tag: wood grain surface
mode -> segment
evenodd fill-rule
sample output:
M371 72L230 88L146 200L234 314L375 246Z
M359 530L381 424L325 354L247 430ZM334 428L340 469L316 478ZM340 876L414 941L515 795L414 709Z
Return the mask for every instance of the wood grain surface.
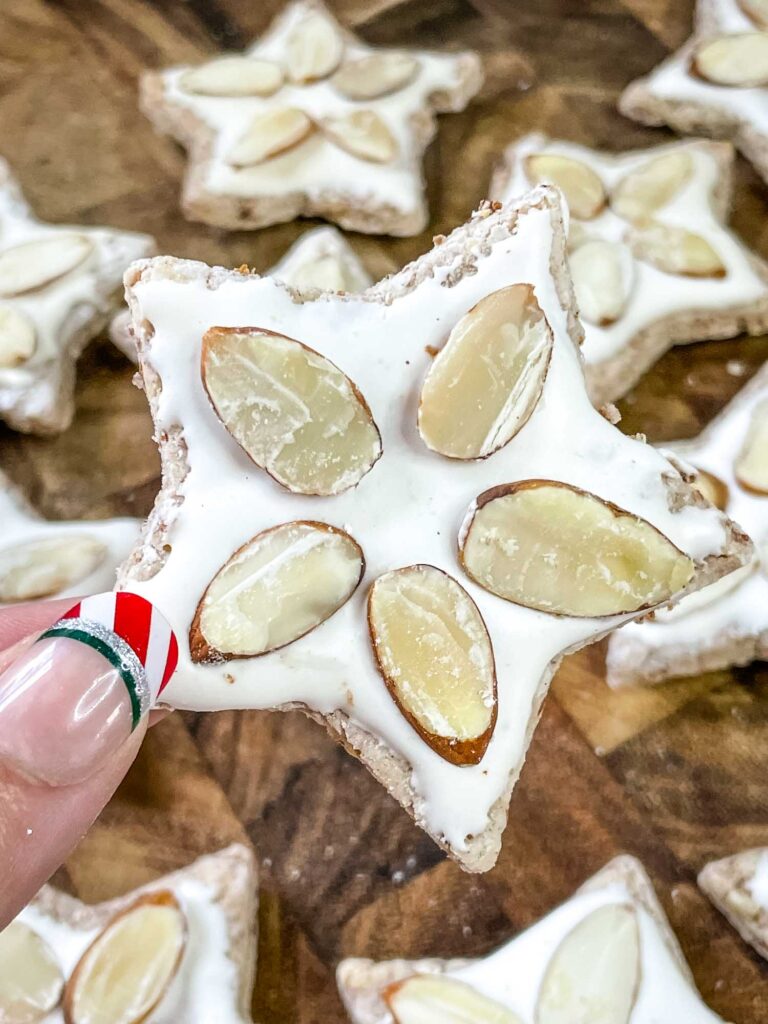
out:
M695 889L695 874L707 858L768 841L768 672L763 665L670 684L651 691L611 693L603 682L603 651L600 644L566 661L556 680L513 802L500 863L485 877L468 876L447 860L365 771L300 714L173 715L153 731L123 788L55 880L88 900L113 896L239 837L253 842L262 866L260 963L253 1007L259 1024L333 1024L344 1020L332 973L341 955L474 955L486 952L538 918L620 850L640 855L652 875L707 1002L734 1024L763 1024L768 1018L768 969ZM163 252L263 270L309 225L297 222L254 233L229 234L184 222L176 204L185 157L171 141L155 136L136 106L136 79L142 71L246 45L280 7L280 0L0 0L0 152L9 160L40 217L98 223L152 232ZM339 15L370 43L479 48L489 76L479 99L463 114L445 117L425 160L432 216L429 231L413 239L350 238L373 274L385 274L428 248L431 235L451 230L481 200L502 146L532 128L610 149L649 145L671 137L627 122L615 110L622 85L650 68L689 34L692 0L335 0ZM61 437L41 441L0 430L0 465L50 518L147 513L157 488L159 468L143 394L131 386L132 368L103 338L92 345L81 362L75 425ZM694 435L768 358L768 337L697 345L670 352L622 403L623 429L661 440ZM768 191L744 160L738 161L733 223L745 240L768 258Z

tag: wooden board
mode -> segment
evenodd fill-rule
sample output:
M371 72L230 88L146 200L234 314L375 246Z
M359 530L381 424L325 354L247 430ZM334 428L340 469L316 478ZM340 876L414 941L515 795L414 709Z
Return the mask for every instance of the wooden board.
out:
M547 911L615 853L630 850L646 862L709 1005L735 1024L762 1024L768 1017L768 970L698 893L694 875L705 859L768 840L768 671L762 666L680 682L649 691L612 694L603 683L603 651L599 645L569 660L558 675L513 802L501 861L486 877L467 876L442 856L363 769L299 714L175 715L154 730L123 788L56 880L88 900L109 897L241 836L253 841L262 865L260 965L253 1012L260 1024L334 1024L344 1019L332 977L341 955L473 955L489 950ZM309 225L296 223L254 233L230 234L183 222L176 205L184 157L170 141L155 136L135 105L139 71L246 45L280 6L279 0L5 0L0 7L0 144L39 215L57 222L70 219L152 231L164 252L264 270ZM444 118L426 162L433 222L420 238L394 240L351 237L373 274L383 274L427 249L432 234L448 231L482 199L495 160L504 144L533 127L611 149L655 143L671 136L628 123L614 109L622 85L654 65L689 33L691 0L336 0L337 11L371 43L479 47L485 56L489 79L478 102L464 114ZM49 441L0 432L0 463L45 515L56 517L146 513L158 486L158 463L143 395L130 386L132 368L102 340L82 359L76 421L68 433ZM657 440L694 435L768 357L768 338L696 345L667 355L622 404L624 429ZM768 192L744 160L738 162L733 223L746 240L768 258Z

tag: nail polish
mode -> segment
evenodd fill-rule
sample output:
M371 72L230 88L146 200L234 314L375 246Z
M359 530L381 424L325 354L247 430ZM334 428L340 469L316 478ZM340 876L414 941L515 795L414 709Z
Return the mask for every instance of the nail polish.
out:
M0 760L29 779L53 786L65 786L84 781L105 765L146 716L176 667L177 645L172 630L153 606L140 596L121 592L89 597L73 607L0 675Z

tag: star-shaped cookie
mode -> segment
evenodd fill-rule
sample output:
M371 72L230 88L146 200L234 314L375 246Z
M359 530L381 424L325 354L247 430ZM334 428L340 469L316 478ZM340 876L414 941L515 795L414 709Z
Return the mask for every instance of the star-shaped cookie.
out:
M707 864L699 874L698 883L701 888L740 934L761 955L768 960L768 846L746 850Z
M141 1021L147 1024L251 1024L250 1006L256 959L257 876L253 855L245 846L232 845L118 899L90 906L47 885L0 936L0 1019L12 1021L40 1021L56 1024L73 1021Z
M398 235L418 234L428 222L421 165L424 150L435 132L434 113L462 110L481 87L483 71L477 54L390 50L369 47L339 25L321 0L299 0L286 6L265 34L242 54L222 55L199 67L177 67L143 76L141 107L158 129L178 139L190 153L181 206L189 218L232 229L248 229L288 221L300 216L321 216L351 230Z
M129 263L154 251L154 241L150 236L98 227L45 224L34 217L6 163L0 159L0 417L16 430L44 434L60 432L70 424L74 410L75 363L87 342L102 330L122 298L121 277Z
M692 1024L714 1024L722 1020L702 1002L682 952L642 864L631 856L621 856L610 862L567 901L532 927L482 959L472 961L422 960L377 962L360 959L342 960L337 970L337 984L353 1024L506 1024L570 1024L602 1021L626 1024L659 1024L664 1021Z
M648 75L630 84L620 98L619 109L627 116L648 125L667 125L684 134L699 134L731 140L768 182L768 6L765 0L697 0L694 33L684 46Z
M185 708L301 708L320 721L378 777L424 828L470 870L487 870L497 857L507 807L551 676L562 657L651 607L713 580L748 558L749 544L721 512L707 505L656 449L623 435L592 406L584 385L558 194L542 187L503 207L488 205L425 256L358 296L323 293L310 301L276 280L165 257L139 263L125 277L143 376L163 460L165 482L138 548L120 575L119 585L145 595L168 619L181 642L179 670L165 692L170 703Z
M768 365L764 367L695 440L664 446L698 472L697 486L748 533L756 546L753 560L736 573L681 601L675 608L656 612L652 621L634 623L610 638L607 660L608 682L613 686L656 683L673 676L693 675L768 657L768 577L765 570L768 553Z
M544 180L559 186L570 203L569 259L585 334L583 349L590 392L597 403L619 399L666 350L675 344L733 337L744 331L759 334L768 330L768 265L751 252L727 226L733 157L731 145L704 141L683 142L613 155L532 133L509 147L490 187L494 198L505 200Z
M342 233L332 226L324 226L306 232L290 247L278 263L267 273L285 282L298 291L305 293L317 291L336 291L361 292L372 284L372 279L352 247L345 239ZM115 317L110 326L110 339L133 363L137 360L135 343L132 332L130 311L126 309Z
M116 570L133 548L139 535L140 523L137 519L120 518L97 521L46 521L39 516L7 478L0 471L0 605L23 601L83 595L103 592L114 586Z

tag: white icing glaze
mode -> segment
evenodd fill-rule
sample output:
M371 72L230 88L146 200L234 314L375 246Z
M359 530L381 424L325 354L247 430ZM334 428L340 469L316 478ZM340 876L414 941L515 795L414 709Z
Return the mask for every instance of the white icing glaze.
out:
M167 992L157 1007L146 1019L146 1024L196 1024L246 1024L238 1008L238 978L235 963L228 955L230 939L225 913L217 903L214 894L200 880L184 877L170 887L183 909L188 925L187 943L179 969ZM63 970L65 978L69 976L82 955L101 929L76 928L65 922L54 920L33 904L22 911L17 918L43 937L55 954ZM44 1024L63 1024L65 1018L60 1007L44 1017Z
M373 280L357 255L339 230L331 226L322 226L305 233L292 245L278 263L267 272L270 276L283 281L295 288L307 290L311 287L323 288L325 275L313 274L313 267L319 263L332 270L344 281L346 292L361 292L372 284ZM327 267L329 261L334 267Z
M689 65L694 46L695 37L679 51L653 71L645 81L651 92L660 99L682 103L689 102L721 111L737 121L750 125L760 133L768 134L768 88L741 88L720 86L690 74ZM758 30L756 25L741 8L736 0L698 0L698 25L706 30L698 33L703 38L726 33L730 34Z
M205 186L211 193L240 196L278 196L299 191L313 198L326 194L348 197L355 203L386 204L404 213L420 210L422 202L421 154L425 143L415 137L414 125L428 123L431 109L442 109L442 104L432 99L440 92L456 89L460 83L459 71L464 55L414 51L420 66L415 79L400 90L374 100L351 101L340 94L328 78L301 86L286 81L271 97L211 97L187 93L178 84L187 67L172 68L164 73L165 102L189 111L213 132L212 149L205 162ZM314 119L344 115L363 109L372 110L384 121L399 145L398 157L385 164L362 161L326 140L318 131L290 151L257 165L238 169L229 164L226 157L257 115L285 106L299 107ZM313 6L311 2L300 0L286 8L267 32L246 51L247 56L285 64L286 42L293 30ZM345 31L345 59L359 59L381 51L367 46Z
M500 213L487 220L492 246L471 242L478 268L448 287L463 256L439 268L410 292L395 294L415 271L411 266L360 297L325 295L301 305L275 280L231 274L213 289L202 280L175 281L150 272L128 291L135 323L148 319L155 327L146 358L163 380L156 421L159 432L182 424L190 469L182 487L183 504L167 538L171 549L163 569L149 581L130 580L129 587L153 601L167 617L181 640L180 669L164 693L172 705L193 709L268 708L299 702L326 714L339 708L412 765L417 816L458 850L487 826L489 810L522 764L538 689L551 661L573 645L579 645L628 619L588 620L549 616L499 600L464 577L457 562L457 531L473 498L494 484L532 477L560 479L608 499L650 521L696 560L724 549L724 521L718 512L690 507L671 513L661 475L674 472L660 453L621 434L594 409L586 396L580 358L571 340L549 268L554 233L548 208L521 212L514 235L509 237ZM201 336L211 326L253 325L285 333L317 349L348 374L365 396L382 436L384 456L355 489L329 499L290 495L252 464L222 426L209 405L199 375ZM365 625L368 585L384 571L416 563L438 566L459 580L477 603L493 641L499 682L498 723L485 756L475 767L454 767L432 751L400 715L375 666ZM367 564L365 579L349 602L319 628L287 647L260 658L230 661L222 666L191 664L185 641L199 599L212 577L236 549L264 528L297 518L318 519L346 529L363 546ZM430 359L424 347L441 345L456 322L486 294L515 282L530 282L553 330L555 342L550 367L538 407L515 439L486 461L464 463L445 459L427 449L416 431L416 402ZM552 190L538 190L531 198L551 202ZM201 264L177 263L180 272L203 269Z
M451 967L442 961L428 961L428 973L436 973L462 981L518 1015L522 1024L535 1024L537 999L545 972L558 947L572 930L598 909L611 905L632 906L636 912L640 938L640 984L628 1024L722 1024L722 1019L707 1008L684 973L670 942L646 906L622 879L608 880L597 886L598 877L537 923L485 957L463 966ZM392 1018L388 1011L380 1014L370 1013L355 1001L351 988L348 993L341 981L342 995L349 996L348 1007L356 1024L391 1024ZM593 1018L583 1017L574 1006L573 1024L590 1024ZM413 961L413 971L422 973L421 961ZM358 984L362 990L366 984L361 972Z
M70 272L46 286L21 295L0 300L31 319L37 331L37 345L30 359L18 367L0 369L0 416L13 409L17 416L46 419L58 405L65 359L72 358L68 351L73 337L92 323L94 335L103 327L109 311L117 305L116 297L124 270L131 261L150 254L155 248L154 240L146 235L103 228L69 225L51 225L36 219L23 197L6 163L0 159L0 253L23 243L71 233L87 237L94 245L93 251L84 262Z
M699 605L707 590L683 599L672 611L658 614L655 621L632 623L610 639L610 657L620 662L624 654L634 659L640 647L663 656L682 646L692 650L704 650L724 637L741 638L755 637L768 631L768 578L762 563L741 582L708 604ZM768 398L768 366L765 366L696 440L665 446L696 468L712 473L727 486L729 493L727 513L754 540L758 556L768 541L768 497L751 493L738 484L734 473L735 462L744 441L755 406Z
M754 874L746 883L746 887L748 891L757 904L764 910L768 911L768 848L760 856L755 867Z
M459 970L448 972L451 976L466 982L520 1015L524 1024L534 1024L536 1002L545 971L558 946L572 929L598 908L612 904L634 905L640 929L641 977L636 1001L629 1024L660 1024L667 1021L679 1021L688 1024L713 1024L721 1019L704 1005L695 989L689 984L654 920L642 904L633 897L625 884L616 882L596 891L578 894L525 932L487 957Z
M337 277L346 283L346 291L361 292L374 283L358 256L339 230L329 225L307 231L297 239L273 268L265 273L300 290L300 286L322 288L327 278ZM133 362L137 361L135 342L132 332L130 311L126 309L113 318L109 331L111 341ZM321 260L322 264L320 273L315 273L315 268Z
M83 596L107 591L114 586L116 570L129 554L136 542L140 532L140 520L128 518L119 518L96 521L47 521L41 518L19 495L2 473L0 473L0 552L34 541L70 538L84 536L95 539L105 545L107 550L104 559L93 572L78 581L72 586L58 592L50 597Z
M511 146L504 155L511 172L504 194L496 197L503 200L522 194L530 186L524 168L525 157L537 153L554 153L574 158L593 168L609 192L629 173L662 154L687 151L693 159L694 172L688 183L655 215L655 219L665 224L687 228L704 237L717 252L727 269L727 275L721 279L688 277L665 273L646 262L635 259L632 291L624 312L613 324L604 327L584 322L585 336L583 351L586 363L597 367L627 347L638 333L665 318L679 313L700 312L717 316L731 307L741 307L768 297L768 284L753 270L751 253L719 219L713 207L712 196L719 174L717 162L706 143L684 142L614 155L532 133ZM623 241L630 225L609 207L593 220L576 222L586 235L618 242Z

